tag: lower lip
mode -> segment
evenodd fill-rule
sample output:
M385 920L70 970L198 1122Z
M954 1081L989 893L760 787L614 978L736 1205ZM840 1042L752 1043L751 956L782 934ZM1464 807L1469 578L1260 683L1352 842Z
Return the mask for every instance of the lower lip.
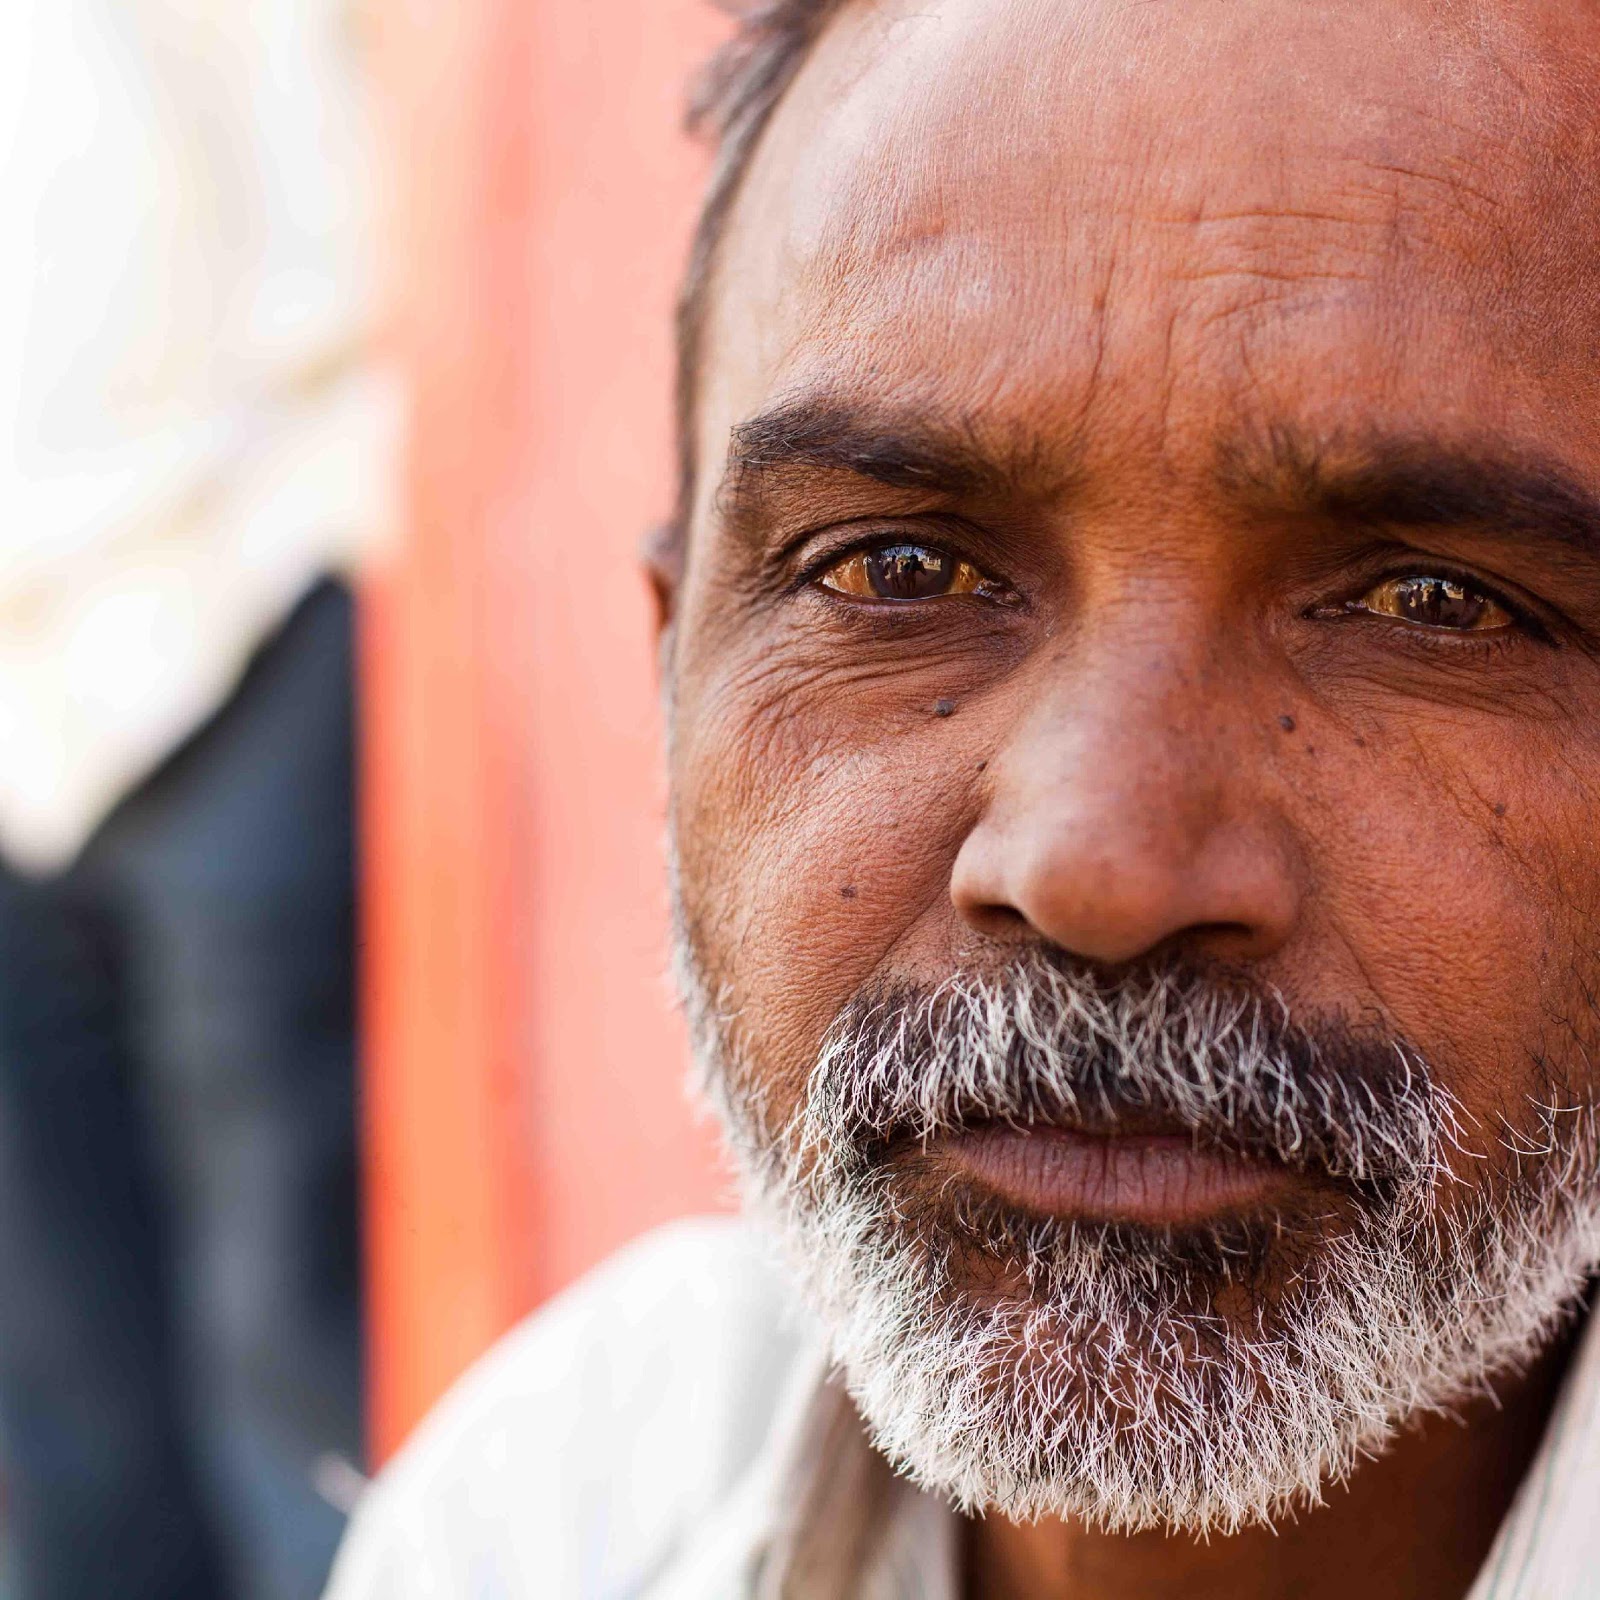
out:
M927 1155L1000 1199L1026 1210L1065 1218L1173 1226L1258 1209L1286 1196L1298 1180L1287 1168L1196 1148L1188 1135L1105 1136L1052 1128L1020 1129L998 1125L943 1138L927 1146Z

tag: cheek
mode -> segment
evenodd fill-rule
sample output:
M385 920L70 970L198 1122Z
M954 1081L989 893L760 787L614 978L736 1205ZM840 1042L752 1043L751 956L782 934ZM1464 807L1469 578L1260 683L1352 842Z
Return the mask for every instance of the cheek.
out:
M1355 773L1347 811L1331 805L1324 823L1321 880L1325 907L1381 1010L1435 1065L1441 1081L1459 1098L1473 1124L1470 1142L1480 1153L1500 1157L1502 1119L1527 1126L1529 1093L1543 1092L1541 1058L1586 1098L1597 1090L1588 1061L1595 1033L1596 907L1600 900L1600 863L1590 845L1593 783L1600 779L1600 752L1546 749L1546 739L1507 725L1505 739L1479 721L1469 735L1453 739L1437 728L1390 744L1388 756Z
M825 1030L846 1002L872 979L950 956L949 871L974 814L980 754L965 749L978 730L958 717L940 718L915 694L874 695L873 686L773 667L723 673L680 696L673 756L673 811L684 909L705 974L727 995L740 1041L780 1112L799 1095Z

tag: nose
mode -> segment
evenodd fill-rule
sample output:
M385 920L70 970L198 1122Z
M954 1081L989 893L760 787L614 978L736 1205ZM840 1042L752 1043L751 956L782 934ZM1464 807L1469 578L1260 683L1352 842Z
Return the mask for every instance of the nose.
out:
M1089 962L1116 967L1178 950L1230 961L1258 961L1286 943L1300 913L1303 871L1291 830L1274 795L1271 752L1254 717L1216 674L1200 674L1145 661L1136 670L1085 672L1061 663L1044 684L1020 691L1025 703L1009 738L987 764L987 805L958 853L951 878L951 899L966 922L989 935L1038 937Z

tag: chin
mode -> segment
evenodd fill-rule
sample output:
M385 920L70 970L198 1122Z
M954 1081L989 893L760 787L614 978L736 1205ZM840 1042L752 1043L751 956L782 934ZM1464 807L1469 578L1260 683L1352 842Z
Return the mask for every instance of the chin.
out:
M1529 1251L1523 1231L1427 1227L1397 1211L1324 1208L1216 1218L1200 1225L1158 1227L1040 1217L946 1187L936 1201L919 1201L885 1182L819 1211L765 1197L757 1208L780 1236L829 1337L851 1394L879 1450L909 1477L970 1513L995 1512L1017 1521L1066 1516L1117 1533L1157 1528L1203 1536L1274 1523L1312 1504L1421 1412L1447 1409L1484 1390L1490 1377L1531 1360L1552 1335L1582 1281L1592 1238L1576 1228L1552 1250Z

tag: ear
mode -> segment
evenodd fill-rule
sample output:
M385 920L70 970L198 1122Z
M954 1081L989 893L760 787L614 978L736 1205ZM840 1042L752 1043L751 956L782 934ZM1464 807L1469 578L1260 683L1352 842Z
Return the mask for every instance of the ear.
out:
M641 560L654 602L655 624L661 654L664 660L668 648L685 568L686 531L677 520L655 526L646 536L641 545Z

